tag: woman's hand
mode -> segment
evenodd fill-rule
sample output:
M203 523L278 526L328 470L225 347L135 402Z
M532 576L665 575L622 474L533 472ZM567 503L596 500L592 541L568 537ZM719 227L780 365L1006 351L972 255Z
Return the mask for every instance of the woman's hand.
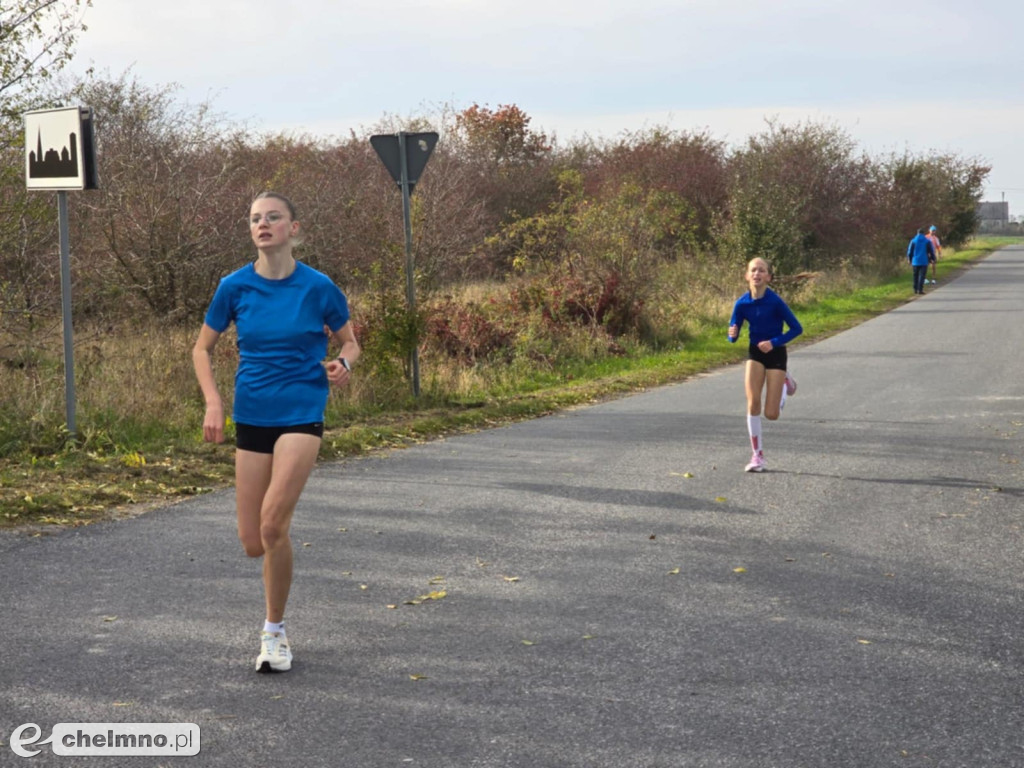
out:
M757 344L758 349L763 353L767 353L771 352L773 348L773 343L769 340L765 340Z
M335 386L343 386L350 380L351 373L341 362L338 357L326 363L325 367L329 383Z
M739 332L739 325L730 325L728 331L728 337L731 339L737 339Z
M225 420L222 404L210 404L207 406L203 424L203 437L206 442L222 443L224 440Z
M338 331L334 332L333 337L340 347L340 351L337 357L325 364L329 383L335 386L342 386L349 382L351 375L351 368L360 357L361 349L356 339L352 322L348 321ZM341 363L341 359L345 359L347 366Z

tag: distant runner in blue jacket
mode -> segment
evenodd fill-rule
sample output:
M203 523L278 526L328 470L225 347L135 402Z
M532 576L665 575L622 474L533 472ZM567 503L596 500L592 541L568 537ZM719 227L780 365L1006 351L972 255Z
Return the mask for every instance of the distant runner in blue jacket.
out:
M929 264L935 261L937 257L935 248L932 242L925 234L925 230L922 228L917 230L917 235L909 242L907 250L907 258L913 269L913 285L915 294L923 294Z
M763 449L761 417L762 409L762 391L766 391L764 414L769 420L777 420L788 396L795 394L797 387L796 381L787 371L788 355L785 345L803 332L802 326L782 298L768 287L773 274L768 262L760 257L749 261L745 275L750 290L735 302L728 332L730 343L737 340L744 321L748 322L750 339L745 375L745 385L748 405L747 422L753 454L752 458L745 468L746 472L762 472L765 468ZM784 323L788 329L783 333Z

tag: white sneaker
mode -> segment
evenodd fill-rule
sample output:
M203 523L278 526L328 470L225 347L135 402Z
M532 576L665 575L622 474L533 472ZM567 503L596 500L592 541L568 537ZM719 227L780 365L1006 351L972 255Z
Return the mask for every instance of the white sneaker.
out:
M256 671L261 672L283 672L291 669L292 655L287 638L283 633L272 633L264 631L261 634L261 651L256 661Z
M757 452L753 454L750 462L746 465L745 470L747 472L763 472L765 468L765 463L763 455L763 452Z

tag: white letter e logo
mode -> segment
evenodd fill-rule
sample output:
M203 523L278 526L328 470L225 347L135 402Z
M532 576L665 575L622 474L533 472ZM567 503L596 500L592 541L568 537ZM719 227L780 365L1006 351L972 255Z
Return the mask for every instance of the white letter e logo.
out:
M36 750L32 751L24 749L23 745L28 744L35 744L41 735L41 729L37 724L29 723L20 726L14 730L10 737L10 745L13 752L21 757L31 757L39 754L40 750ZM34 729L34 733L29 737L22 739L21 734L28 729ZM41 742L37 743L44 744L51 742L52 736Z

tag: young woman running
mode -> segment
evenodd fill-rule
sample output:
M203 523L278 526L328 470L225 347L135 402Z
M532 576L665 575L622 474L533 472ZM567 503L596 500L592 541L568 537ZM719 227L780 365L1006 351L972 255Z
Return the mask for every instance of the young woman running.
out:
M207 406L202 430L206 441L223 442L226 417L212 367L212 353L221 334L234 322L237 330L239 358L232 411L236 427L236 498L238 534L247 556L263 558L262 568L266 611L256 669L265 672L290 670L293 656L284 630L284 613L292 579L292 549L289 533L293 512L316 461L322 439L329 385L345 385L360 351L349 317L347 299L329 277L296 260L292 253L300 227L293 204L277 193L264 192L252 202L249 219L251 237L258 253L255 261L220 280L193 351L194 369ZM324 364L329 337L340 347L339 356Z
M787 397L796 393L796 382L787 370L787 343L801 334L803 330L798 320L782 298L767 286L773 275L770 265L762 257L749 261L745 275L750 290L735 302L728 332L730 343L737 340L744 321L748 322L749 350L745 373L745 384L747 399L747 422L753 453L752 459L745 467L746 472L761 472L765 469L761 419L763 390L765 394L764 416L770 420L777 420ZM788 329L784 334L783 323Z

